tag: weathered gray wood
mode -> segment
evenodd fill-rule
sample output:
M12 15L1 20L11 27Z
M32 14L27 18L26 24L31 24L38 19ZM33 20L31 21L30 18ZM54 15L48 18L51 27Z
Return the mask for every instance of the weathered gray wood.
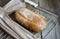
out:
M57 24L56 28L54 29L56 29L56 33L57 39L60 39L60 35L59 31L60 33L60 28L58 24Z
M59 37L60 39L60 24L58 27Z
M43 39L57 39L56 34L55 28L54 27L52 31L51 29L51 32Z
M52 11L54 10L54 6L53 6L54 4L52 4L53 3L52 0L49 0L50 2L48 2L48 0L39 0L40 6L48 10L51 10ZM58 31L58 26L55 27L44 39L59 39L59 34L58 34L60 32ZM33 11L35 12L36 11L36 12L39 12L39 10L34 9L32 6L29 5L27 5L27 8L31 9ZM38 3L38 0L32 0L33 2ZM51 27L48 27L46 31L49 31L49 28L51 28ZM44 34L43 35L45 35L46 34L44 30ZM56 1L55 2L56 3ZM51 2L52 2L52 3ZM41 12L40 12L41 13Z
M39 0L40 7L42 7L53 12L58 10L59 6L59 0Z
M53 24L52 25L50 24L50 26L47 26L47 28L42 32L42 35L44 39L59 39L59 35L57 30L59 29L56 26L54 27ZM39 3L41 8L42 7L48 10L54 11L54 6L53 5L51 5L51 1L50 2L48 2L48 0L39 0ZM37 10L32 7L28 6L29 9L31 9L33 11ZM37 1L34 0L32 0L33 2L38 3ZM49 32L48 36L47 34ZM48 4L48 3L50 3ZM49 4L50 4L50 5ZM41 12L40 13L41 13ZM53 29L52 28L53 28ZM51 29L52 29L52 30ZM51 31L50 30L51 30ZM50 32L49 31L50 31ZM46 36L46 37L45 37Z
M60 33L59 35L58 25L54 27L53 30L50 31L48 35L44 38L42 39L60 39Z
M43 39L44 38L48 35L55 26L53 26L55 25L51 23L48 27L47 25L47 28L43 31L42 32Z
M39 6L48 10L49 10L48 0L39 0Z

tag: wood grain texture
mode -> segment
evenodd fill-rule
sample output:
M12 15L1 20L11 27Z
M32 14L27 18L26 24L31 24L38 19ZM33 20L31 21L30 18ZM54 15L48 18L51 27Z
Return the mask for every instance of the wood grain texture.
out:
M51 32L43 39L57 39L56 35L55 31L56 32L54 27L52 31L51 29Z
M54 12L54 11L58 10L58 7L60 7L58 6L58 0L38 0L39 1L39 5L41 7L51 11ZM54 26L52 25L50 27L47 27L45 31L44 30L42 34L43 34L43 38L46 35L47 32L49 32L49 34L44 39L59 39L60 38L60 34L59 34L58 25L57 26L55 26L55 28L53 28L53 30L50 29ZM41 12L40 12L41 13ZM51 30L51 31L50 30ZM50 32L49 31L50 31Z
M59 1L55 0L55 3L54 0L32 0L33 2L38 3L38 1L39 1L39 3L40 5L38 5L48 10L55 11L58 10L57 8L58 8L57 3ZM57 26L44 39L60 39L60 38L59 38L60 36L59 36L60 34L58 34L59 32L58 29L60 30L60 27L58 28L58 26ZM6 4L6 2L8 2L9 0L6 0L4 1L4 0L0 0L0 6L4 6ZM39 13L39 10L34 9L33 7L27 4L27 8L29 8L31 10L35 12L38 12ZM51 28L50 26L46 31L50 31L48 29ZM44 33L43 36L44 36ZM46 34L45 32L44 32ZM49 1L49 2L48 2ZM56 5L55 5L56 4ZM55 6L56 6L56 7ZM41 12L40 13L41 13Z
M0 6L2 7L10 1L11 0L0 0Z
M48 10L49 10L48 0L39 0L39 6Z
M51 29L51 33L50 31L49 34L44 38L42 39L60 39L60 37L58 29L58 25L54 27L52 31Z

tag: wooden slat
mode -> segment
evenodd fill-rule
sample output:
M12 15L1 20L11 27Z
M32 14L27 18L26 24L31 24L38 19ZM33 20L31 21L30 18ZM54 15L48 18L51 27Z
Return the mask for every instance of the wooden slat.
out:
M39 6L48 10L49 10L48 0L39 0Z
M56 35L55 31L56 33L55 28L43 39L57 39Z
M57 39L60 39L60 34L59 31L60 33L60 28L58 24L56 27L56 35Z

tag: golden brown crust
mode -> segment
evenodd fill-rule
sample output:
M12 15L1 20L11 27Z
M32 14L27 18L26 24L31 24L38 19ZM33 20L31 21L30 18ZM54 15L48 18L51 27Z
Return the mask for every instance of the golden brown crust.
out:
M25 26L27 28L36 32L42 31L45 27L46 28L47 23L44 16L35 14L35 13L25 8L24 9L23 8L21 12L21 10L17 11L16 11L15 15L16 21L17 21L21 24Z

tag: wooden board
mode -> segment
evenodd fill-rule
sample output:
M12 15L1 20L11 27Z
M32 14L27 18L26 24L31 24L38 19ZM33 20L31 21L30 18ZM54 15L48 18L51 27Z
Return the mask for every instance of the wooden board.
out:
M55 28L54 27L52 31L51 29L51 32L43 39L57 39L56 32Z
M59 31L58 31L58 26L55 26L54 28L53 26L49 26L49 27L47 27L47 29L45 31L44 30L42 34L43 34L43 38L47 34L47 32L49 32L49 34L44 39L59 39ZM35 0L32 0L33 2L38 3L38 1L40 2L40 5L38 6L42 7L48 10L50 10L50 11L54 11L54 8L55 8L53 5L53 4L52 4L53 2L51 3L52 0L50 0L50 2L48 2L47 0L37 0L36 2ZM29 5L28 3L27 8L33 11L38 11L39 14L39 10L33 8L32 6ZM53 27L53 29L51 30L52 27ZM49 4L48 3L49 3ZM40 12L41 13L41 12ZM51 30L51 31L50 30ZM49 31L50 31L50 32Z

